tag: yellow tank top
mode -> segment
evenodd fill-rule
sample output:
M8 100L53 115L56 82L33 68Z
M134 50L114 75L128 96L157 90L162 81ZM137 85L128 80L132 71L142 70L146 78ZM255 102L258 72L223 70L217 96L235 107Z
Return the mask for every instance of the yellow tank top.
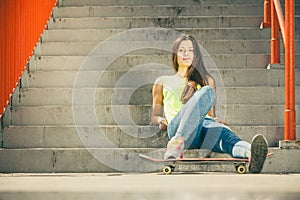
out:
M163 98L165 116L168 122L169 122L174 118L184 105L181 101L181 96L184 88L186 84L186 78L180 77L179 75L175 74L176 75L168 76L162 76L163 93L164 99ZM197 88L198 90L202 87L198 84ZM208 114L206 117L211 118Z
M170 122L177 114L181 109L183 105L181 101L181 97L184 87L186 83L186 79L175 74L176 75L168 76L163 76L162 79L163 88L163 92L164 100L163 98L165 116L168 122Z

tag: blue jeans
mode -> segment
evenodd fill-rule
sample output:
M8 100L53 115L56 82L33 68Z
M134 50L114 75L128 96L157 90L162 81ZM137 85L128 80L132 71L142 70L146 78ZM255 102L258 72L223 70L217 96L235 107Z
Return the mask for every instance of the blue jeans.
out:
M169 122L168 129L168 135L170 139L178 135L185 139L185 148L199 149L200 148L209 149L215 152L228 153L232 155L232 151L235 144L242 140L232 132L228 127L223 124L217 122L211 118L205 118L210 110L211 110L215 103L215 93L213 89L208 86L204 86L194 94L173 119Z

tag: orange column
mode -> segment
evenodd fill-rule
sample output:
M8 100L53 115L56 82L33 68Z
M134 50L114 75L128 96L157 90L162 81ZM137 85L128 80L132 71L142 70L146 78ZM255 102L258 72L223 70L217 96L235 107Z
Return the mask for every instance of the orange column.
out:
M279 24L277 16L275 7L274 0L271 0L271 38L271 64L280 64L280 43L279 28Z
M5 9L4 8L4 2L2 1L0 1L0 110L1 108L0 112L1 114L4 110L4 67L3 69L4 63L4 42L3 38L4 34L4 19L3 21Z
M26 65L33 53L35 47L45 28L45 25L50 16L54 6L57 4L57 0L0 0L0 74L0 118L5 110L5 108L8 104L11 96L19 82L23 72L26 68Z
M286 98L285 119L285 140L289 141L296 139L296 124L295 101L295 4L294 0L286 0L285 3L286 26L286 40L285 59L286 75L285 73L286 93Z
M1 71L1 84L0 88L1 92L1 96L2 106L6 106L8 102L7 94L8 95L9 80L8 75L9 77L8 68L8 61L9 49L7 49L8 39L8 35L6 30L8 29L9 22L6 18L8 14L8 12L6 9L6 8L8 5L7 1L1 1L1 5L0 3L1 9L1 16L0 20L1 26L0 24L1 34L1 43L2 49L1 47L2 52L1 59L1 67L0 65ZM1 111L3 112L4 111L4 107L1 107Z
M271 23L271 7L270 0L264 0L264 21L262 22L260 27L261 29L265 28L270 27Z

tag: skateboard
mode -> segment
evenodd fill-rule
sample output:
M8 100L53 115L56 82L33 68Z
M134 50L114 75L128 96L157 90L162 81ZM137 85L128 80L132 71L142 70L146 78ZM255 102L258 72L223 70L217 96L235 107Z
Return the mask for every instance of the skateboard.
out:
M236 170L239 174L243 174L247 172L247 164L249 161L248 159L232 158L187 158L167 159L158 159L147 156L143 154L139 154L140 157L146 160L153 162L165 163L165 165L162 169L163 174L171 174L179 163L186 164L200 164L198 165L205 164L207 165L212 164L232 164L234 165Z

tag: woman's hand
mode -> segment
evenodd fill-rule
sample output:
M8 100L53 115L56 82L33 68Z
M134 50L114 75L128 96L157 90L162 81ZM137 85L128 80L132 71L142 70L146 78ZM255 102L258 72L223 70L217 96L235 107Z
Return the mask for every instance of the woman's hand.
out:
M225 120L221 120L217 117L212 118L216 121L216 122L221 123L225 125L227 125L227 122Z
M159 124L159 128L163 131L167 131L168 123L166 119L162 119Z

